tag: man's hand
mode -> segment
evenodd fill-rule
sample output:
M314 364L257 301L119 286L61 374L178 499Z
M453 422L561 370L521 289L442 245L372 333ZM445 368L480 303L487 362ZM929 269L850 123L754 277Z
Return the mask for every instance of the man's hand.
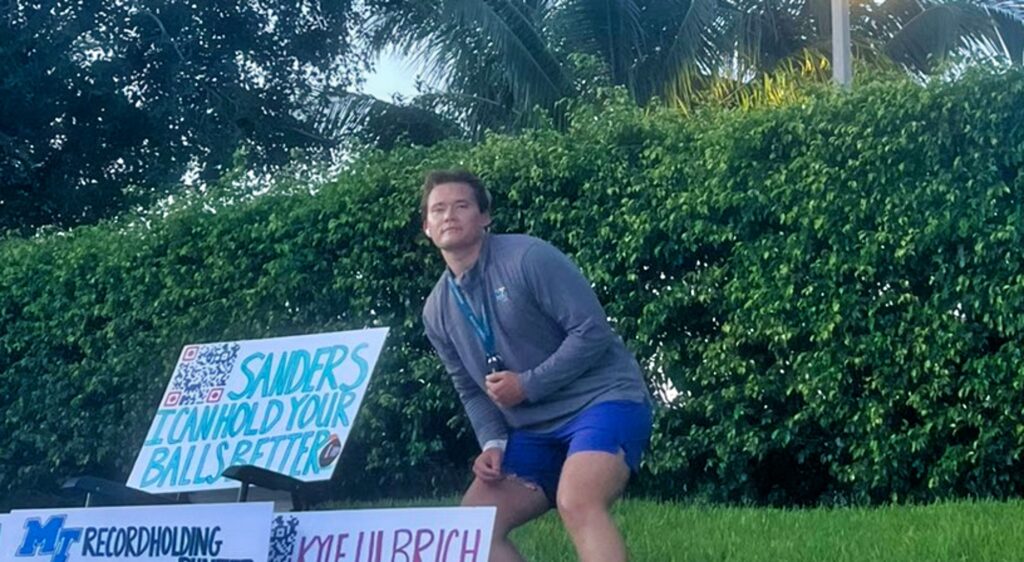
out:
M476 477L485 482L495 482L501 480L504 476L501 469L503 458L503 452L501 448L494 447L483 451L477 457L473 465L473 472Z
M526 397L518 373L510 371L500 371L486 376L486 390L489 397L500 406L507 408L515 406L523 402Z

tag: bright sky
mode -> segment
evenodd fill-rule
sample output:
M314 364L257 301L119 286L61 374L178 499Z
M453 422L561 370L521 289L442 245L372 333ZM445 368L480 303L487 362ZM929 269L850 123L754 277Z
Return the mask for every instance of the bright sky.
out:
M367 76L363 91L368 94L389 102L392 98L393 94L398 93L408 98L413 96L417 93L414 84L418 70L415 64L398 55L390 53L384 53L378 62L376 72Z

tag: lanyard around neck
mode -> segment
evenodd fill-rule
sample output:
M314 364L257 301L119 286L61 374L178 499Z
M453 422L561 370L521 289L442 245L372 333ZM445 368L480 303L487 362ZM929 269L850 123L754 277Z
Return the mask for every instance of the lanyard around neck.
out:
M481 343L484 349L485 354L489 357L496 355L494 335L488 320L486 302L482 303L480 317L475 313L468 299L462 290L456 283L453 278L449 276L448 281L449 289L459 308L473 329Z

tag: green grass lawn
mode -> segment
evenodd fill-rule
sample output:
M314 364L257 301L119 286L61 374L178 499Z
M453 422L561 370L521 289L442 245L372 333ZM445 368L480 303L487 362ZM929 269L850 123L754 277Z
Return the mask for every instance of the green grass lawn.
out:
M634 562L655 561L692 562L729 561L781 562L788 561L890 561L895 562L940 561L1024 561L1024 502L959 502L923 506L790 510L683 505L632 499L618 502L614 514L626 536L631 558ZM556 513L552 513L514 532L513 538L527 559L537 562L575 561L571 545ZM452 505L455 501L418 503L414 505ZM373 507L389 507L397 504L378 504Z

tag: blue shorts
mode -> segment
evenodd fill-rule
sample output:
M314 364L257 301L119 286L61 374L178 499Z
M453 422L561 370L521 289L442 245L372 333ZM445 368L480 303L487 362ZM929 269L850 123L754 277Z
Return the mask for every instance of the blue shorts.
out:
M589 451L600 451L618 455L620 451L624 452L624 459L631 472L637 472L643 451L648 447L652 429L652 410L650 404L624 401L601 402L585 409L563 426L551 432L536 432L518 429L513 429L509 434L502 468L504 473L539 486L554 506L559 478L566 458L576 452Z

